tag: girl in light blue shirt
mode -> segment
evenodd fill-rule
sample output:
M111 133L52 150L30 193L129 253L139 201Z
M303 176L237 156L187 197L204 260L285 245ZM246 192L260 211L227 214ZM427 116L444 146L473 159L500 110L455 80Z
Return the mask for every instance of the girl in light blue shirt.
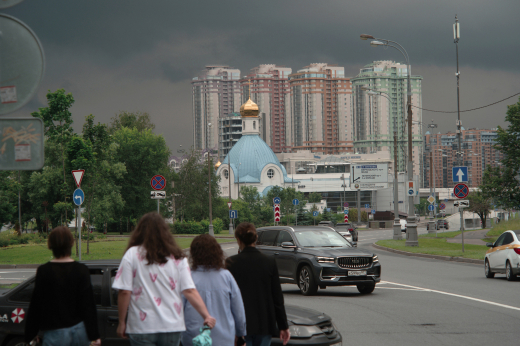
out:
M191 273L193 281L209 312L217 321L216 326L211 330L212 346L225 346L234 345L236 337L241 338L246 335L246 323L244 307L240 290L234 278L228 270L224 269L225 255L214 237L206 234L195 237L190 247ZM182 346L191 346L193 338L199 334L199 330L203 325L204 321L200 315L184 297L183 302L186 331L182 333Z

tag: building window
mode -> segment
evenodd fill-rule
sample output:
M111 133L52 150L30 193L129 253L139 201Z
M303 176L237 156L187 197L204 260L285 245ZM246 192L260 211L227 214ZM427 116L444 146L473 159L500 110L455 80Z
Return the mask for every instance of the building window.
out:
M256 127L256 121L253 121L253 128L255 131Z
M273 169L268 169L267 174L268 178L271 179L274 177L274 173L275 174Z
M229 175L229 171L228 170L224 170L223 173L224 178L227 179L228 179Z

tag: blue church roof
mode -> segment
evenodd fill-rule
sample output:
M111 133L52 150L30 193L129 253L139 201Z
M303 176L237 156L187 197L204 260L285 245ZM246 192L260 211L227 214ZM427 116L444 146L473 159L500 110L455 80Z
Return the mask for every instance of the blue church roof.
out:
M227 164L231 158L231 166L235 177L234 182L238 184L238 177L241 183L260 183L260 176L263 169L267 164L275 164L282 170L285 182L292 182L291 178L287 177L287 173L285 169L269 146L258 136L258 135L255 134L251 135L243 135L230 151L222 163L223 164Z

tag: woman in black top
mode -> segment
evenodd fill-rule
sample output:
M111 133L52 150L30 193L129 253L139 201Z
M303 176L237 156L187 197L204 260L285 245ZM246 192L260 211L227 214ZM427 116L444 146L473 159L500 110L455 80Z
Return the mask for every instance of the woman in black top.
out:
M77 346L85 346L90 344L98 346L101 344L98 328L96 307L88 268L83 264L74 261L71 257L71 250L74 240L70 230L66 227L61 226L54 229L50 234L48 240L48 248L52 250L54 256L53 260L39 267L36 274L35 288L31 300L27 316L25 330L25 339L27 343L37 337L39 330L43 336L43 346Z
M230 257L227 261L228 270L232 273L241 291L246 315L246 324L247 334L245 339L247 346L270 346L272 336L279 336L285 346L290 338L287 319L277 266L275 260L262 254L254 247L258 237L254 224L244 222L237 226L235 234L240 250L240 254Z

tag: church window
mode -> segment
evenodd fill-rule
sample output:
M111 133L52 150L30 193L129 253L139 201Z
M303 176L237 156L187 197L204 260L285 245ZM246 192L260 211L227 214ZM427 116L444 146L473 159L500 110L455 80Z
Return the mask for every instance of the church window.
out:
M224 170L223 173L224 178L227 179L228 179L229 175L229 174L228 170Z
M268 169L267 174L268 178L271 179L273 178L275 173L273 169Z
M253 128L255 131L256 127L256 121L253 121Z

